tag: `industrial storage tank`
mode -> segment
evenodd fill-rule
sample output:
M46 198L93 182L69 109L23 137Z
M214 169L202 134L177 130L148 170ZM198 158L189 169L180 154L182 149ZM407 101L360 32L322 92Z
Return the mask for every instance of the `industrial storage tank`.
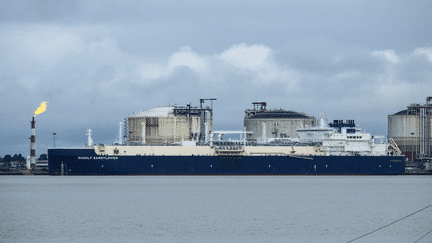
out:
M178 143L182 141L196 141L196 142L204 140L213 129L213 113L212 108L206 107L202 107L203 99L201 101L200 107L193 107L189 104L183 107L179 106L156 107L136 113L126 118L126 124L125 129L127 138L126 143L133 145L134 144L169 144Z
M388 137L394 140L404 155L411 161L413 161L419 158L431 157L431 136L432 126L431 122L432 106L432 97L427 97L425 105L417 104L412 104L406 107L408 108L392 115L388 115Z
M247 135L247 141L254 141L260 143L264 143L272 138L297 138L297 129L302 127L315 126L316 120L313 116L310 116L305 113L280 109L273 109L267 110L266 106L267 106L266 102L253 102L253 109L246 109L245 111L244 126L247 132L252 132Z

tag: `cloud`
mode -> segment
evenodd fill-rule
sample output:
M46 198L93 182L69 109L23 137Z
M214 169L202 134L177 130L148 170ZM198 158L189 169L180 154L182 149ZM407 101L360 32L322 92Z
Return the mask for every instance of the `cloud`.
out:
M223 67L228 67L241 75L245 75L249 80L250 84L260 86L273 85L277 83L281 84L286 87L286 92L292 92L298 89L296 85L300 78L299 73L288 67L281 67L274 58L274 51L267 46L260 44L250 45L243 43L233 46L219 54L214 55L216 61L220 62Z
M382 51L382 50L380 51L374 51L370 54L373 56L374 56L378 57L383 58L393 63L397 63L399 62L399 58L396 54L394 50L386 50Z
M107 94L120 94L127 95L128 90L134 85L148 86L169 79L174 79L180 69L186 68L192 71L201 83L218 86L217 84L236 85L228 80L240 80L250 85L244 90L277 85L287 93L316 96L322 90L339 92L352 95L363 87L376 87L380 85L392 85L407 82L415 78L417 82L423 83L423 79L430 75L430 64L432 60L431 47L420 47L407 54L398 54L392 49L369 51L359 48L353 50L345 47L336 52L328 51L320 52L318 47L306 46L299 48L300 42L291 47L291 51L275 50L264 44L248 45L244 43L235 44L217 53L201 53L193 50L191 46L184 46L164 57L149 57L124 51L113 37L103 31L104 27L83 26L80 30L52 25L34 25L30 28L7 29L0 39L2 46L0 52L5 58L1 61L3 69L0 77L4 80L18 80L21 85L32 90L40 85L64 92L103 92ZM411 72L411 67L420 72ZM328 48L338 47L327 44ZM100 33L93 36L90 32ZM303 50L304 52L292 52L297 50Z
M269 91L278 86L278 92L290 94L296 104L318 102L331 96L346 99L357 96L365 96L374 101L373 95L390 98L394 94L399 94L408 87L402 86L414 81L423 86L431 73L430 65L432 58L431 47L420 47L409 53L398 54L392 49L368 51L364 48L340 48L336 52L328 50L320 52L318 47L293 45L289 51L273 49L263 44L248 45L244 43L235 44L217 53L201 53L193 50L191 46L184 46L164 57L149 57L124 51L113 37L103 32L103 28L84 27L78 31L74 28L61 28L57 26L37 25L32 28L22 28L16 31L9 30L7 35L0 36L0 41L3 47L0 51L6 58L1 61L4 68L0 76L4 80L18 80L20 85L30 90L37 91L42 90L67 97L77 97L91 93L96 101L98 96L109 95L116 97L127 97L129 93L148 87L156 88L169 81L171 86L177 86L179 91L188 86L180 82L187 82L187 77L192 75L198 88L211 88L215 93L232 92L236 89L240 89L244 92L257 94L264 88ZM183 75L184 81L172 82L179 75ZM338 47L327 43L327 48ZM92 36L91 31L100 33ZM1 87L0 92L5 90L6 86ZM176 93L168 96L178 96ZM346 109L342 106L337 108Z
M39 63L38 68L43 68L43 70L48 70L56 64L68 53L76 51L80 48L81 42L80 38L69 32L56 27L40 26L34 26L34 28L19 28L16 30L2 30L3 34L0 38L0 43L5 47L1 49L3 56L11 63L20 62L19 68L33 68Z
M244 43L238 45L234 45L229 49L223 52L219 55L217 55L218 58L238 68L251 69L255 69L261 67L266 64L266 62L272 51L271 49L266 46L262 45L258 45L248 46Z
M414 50L413 55L414 56L423 56L427 58L431 63L432 61L432 48L420 47L422 48L418 48Z
M177 51L173 53L164 61L148 60L138 63L137 67L137 71L140 75L144 82L142 82L148 84L148 81L171 77L179 68L185 67L202 74L208 70L210 61L208 57L204 55L200 55L192 50L190 46L184 46Z
M208 62L205 57L201 56L196 53L192 51L190 47L187 46L182 48L181 47L180 51L173 53L169 59L168 64L168 68L170 71L179 66L185 66L190 68L197 72L204 72L207 70L208 66Z
M238 45L234 45L221 53L210 55L205 55L195 52L188 46L180 48L180 50L173 53L164 61L156 60L157 61L147 60L137 65L137 69L142 79L142 83L147 84L153 80L164 79L172 77L180 67L184 67L194 71L201 79L203 83L226 82L223 80L229 80L231 75L238 75L242 76L252 84L257 85L270 85L276 83L282 83L289 86L290 91L294 89L295 85L299 78L299 73L292 69L288 68L281 68L274 59L272 55L273 50L266 46L262 45L255 45L249 46L243 43Z
M407 53L397 54L395 50L376 50L371 52L371 58L377 57L386 64L376 71L378 72L367 75L364 73L359 73L364 80L359 86L360 89L352 99L352 103L362 104L364 112L381 112L381 114L393 114L400 110L405 109L408 104L415 102L423 102L426 97L430 95L429 83L432 73L432 66L428 55L431 48L423 47Z

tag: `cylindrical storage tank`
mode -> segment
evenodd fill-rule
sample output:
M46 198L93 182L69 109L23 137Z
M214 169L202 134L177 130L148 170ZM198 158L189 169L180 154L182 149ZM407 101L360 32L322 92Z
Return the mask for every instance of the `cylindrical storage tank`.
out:
M271 138L297 138L297 129L306 126L315 126L315 118L304 113L279 109L278 110L256 109L248 109L245 111L244 126L247 132L254 132L251 134L247 134L247 140L249 141L264 142Z
M182 141L190 141L195 135L200 132L200 117L192 115L187 116L185 115L175 115L173 111L175 107L168 106L170 107L157 107L139 112L127 118L128 124L128 142L131 144L155 144L178 143ZM208 118L209 128L211 131L213 127L212 118Z
M422 152L425 157L431 156L431 143L432 145L431 137L432 125L430 121L430 113L431 109L419 104L412 104L405 110L403 110L392 115L388 115L388 137L394 140L402 152L410 161L414 161ZM422 116L420 110L423 109L428 112Z

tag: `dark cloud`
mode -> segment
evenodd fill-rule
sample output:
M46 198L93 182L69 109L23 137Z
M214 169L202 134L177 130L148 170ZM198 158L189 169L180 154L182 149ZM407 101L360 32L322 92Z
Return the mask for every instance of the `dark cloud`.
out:
M70 18L74 13L78 12L79 9L76 1L58 0L37 1L35 0L19 1L7 0L2 2L0 9L0 21L9 22L48 22L55 21L59 19Z
M150 49L157 49L159 53L165 50L173 51L180 46L195 44L194 48L202 53L218 52L235 43L247 42L248 44L263 43L277 48L294 38L327 38L342 45L354 46L360 43L373 49L384 49L391 48L401 51L408 51L421 46L431 45L432 27L431 29L432 18L428 11L432 6L431 1L361 1L292 1L288 3L279 1L180 1L16 1L6 0L0 7L0 21L7 23L53 23L69 26L86 26L90 25L107 26L118 29L111 34L119 42L119 46L130 49L129 43L146 43L140 47L147 51L143 46L151 47Z

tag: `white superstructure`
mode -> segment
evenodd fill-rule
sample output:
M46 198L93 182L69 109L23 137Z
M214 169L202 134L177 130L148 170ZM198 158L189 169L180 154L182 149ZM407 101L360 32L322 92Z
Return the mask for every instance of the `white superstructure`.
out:
M356 129L354 133L347 133L348 128L341 128L341 133L333 133L328 137L323 139L322 144L324 151L326 155L332 155L351 156L355 155L366 156L382 156L387 155L388 144L384 143L380 144L375 143L375 138L368 133L364 133Z
M353 120L349 120L345 123L341 120L335 120L333 124L327 124L324 117L321 115L318 125L314 127L309 127L298 129L297 132L299 136L299 143L322 145L325 155L330 156L330 155L343 156L353 156L357 155L362 156L383 156L388 154L388 143L376 143L375 138L369 133L362 132L358 125L356 127Z
M297 129L298 138L300 143L322 143L323 139L328 137L337 132L337 130L333 128L332 128L327 124L326 120L323 115L320 118L318 125L314 127L303 127L299 129Z

